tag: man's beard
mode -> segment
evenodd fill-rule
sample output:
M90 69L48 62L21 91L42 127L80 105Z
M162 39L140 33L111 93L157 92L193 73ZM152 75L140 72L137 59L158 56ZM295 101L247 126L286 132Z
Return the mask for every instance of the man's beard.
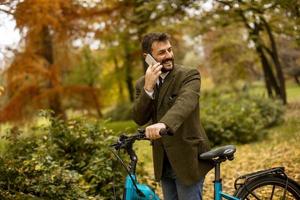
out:
M173 70L174 66L174 59L172 58L168 58L170 59L166 59L161 62L162 65L167 62L170 61L172 62L172 68L165 68L164 65L161 69L162 73L165 73Z

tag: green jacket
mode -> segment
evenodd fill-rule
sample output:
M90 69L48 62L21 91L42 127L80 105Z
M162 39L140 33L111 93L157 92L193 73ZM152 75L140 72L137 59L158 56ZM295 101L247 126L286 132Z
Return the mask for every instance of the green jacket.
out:
M165 79L159 91L158 98L151 99L144 90L144 76L137 81L136 88L136 96L133 108L133 118L136 123L141 126L150 123L162 122L170 128L174 134L173 136L165 136L157 140L153 141L153 159L155 176L156 180L160 180L162 176L163 163L165 151L177 178L185 184L190 185L196 183L200 178L205 176L208 171L212 168L212 163L207 161L199 160L198 155L209 150L209 143L204 130L200 123L199 114L200 80L200 73L195 69L190 69L175 65L174 69L168 75Z

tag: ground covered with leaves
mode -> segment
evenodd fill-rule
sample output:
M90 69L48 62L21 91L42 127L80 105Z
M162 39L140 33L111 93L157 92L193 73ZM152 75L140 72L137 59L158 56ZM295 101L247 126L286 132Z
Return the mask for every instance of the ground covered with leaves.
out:
M290 103L286 109L285 120L281 125L270 130L267 137L262 141L244 145L237 145L237 150L234 160L230 162L228 161L222 165L221 170L223 181L223 188L227 193L232 194L234 191L234 180L238 177L244 174L274 167L283 166L288 176L300 183L300 148L299 144L300 138L300 103ZM212 170L207 176L205 183L205 188L204 199L213 199L213 183L214 175Z

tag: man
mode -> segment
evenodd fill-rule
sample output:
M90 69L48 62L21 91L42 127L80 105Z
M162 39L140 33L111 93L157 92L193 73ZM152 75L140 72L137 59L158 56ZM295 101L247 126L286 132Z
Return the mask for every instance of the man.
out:
M206 161L199 160L198 155L209 150L208 140L203 128L200 124L199 111L200 75L196 69L189 69L174 64L174 57L169 36L165 33L150 33L143 38L142 45L143 55L151 54L158 63L148 67L144 76L137 81L136 88L136 97L133 108L133 118L135 122L141 126L150 123L146 128L146 137L152 140L154 169L156 179L161 180L164 198L166 200L171 200L175 199L184 200L198 200L203 198L201 194L205 175L212 168L212 164ZM173 136L160 136L159 131L166 128L173 133Z

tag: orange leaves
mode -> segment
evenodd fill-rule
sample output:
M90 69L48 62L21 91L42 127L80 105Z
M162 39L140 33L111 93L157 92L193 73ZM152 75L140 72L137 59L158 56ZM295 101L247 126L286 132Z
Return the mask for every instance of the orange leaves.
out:
M17 27L20 28L29 27L33 27L39 29L44 26L49 26L56 30L63 29L63 27L67 22L64 15L67 13L70 13L70 8L72 4L72 0L26 0L19 3L16 8L15 17L17 23Z
M21 29L28 28L32 31L40 32L42 28L46 26L50 28L56 35L60 37L63 35L65 36L80 35L84 33L89 29L88 26L89 22L97 19L97 23L100 23L99 18L106 18L111 17L111 13L115 12L118 4L110 3L93 3L94 7L88 7L83 3L79 1L69 0L25 0L19 3L18 2L14 15L17 23L17 27Z
M39 89L34 85L24 85L19 91L16 95L13 96L5 107L5 108L1 110L0 115L0 122L9 121L22 118L23 116L26 112L25 106L31 101L33 97L39 93Z
M50 108L55 111L62 112L68 107L85 109L88 108L96 108L98 114L100 117L99 89L95 89L96 82L91 85L87 84L68 86L64 85L64 79L67 73L72 71L71 67L76 65L74 60L69 60L72 50L72 42L75 38L84 36L92 31L96 31L96 25L103 22L105 27L107 20L111 20L112 12L116 17L118 10L119 2L104 0L100 1L96 0L85 1L75 0L10 0L11 10L16 21L16 26L23 31L22 37L23 41L22 52L17 52L12 63L6 71L5 84L6 92L3 96L7 99L1 113L0 121L19 119L32 113L38 108Z
M39 56L25 52L18 54L15 58L15 59L9 68L7 69L6 74L6 78L8 90L12 93L13 93L17 92L20 87L21 86L27 83L39 85L39 81L48 79L51 75L51 68L47 67L49 65L46 60Z

